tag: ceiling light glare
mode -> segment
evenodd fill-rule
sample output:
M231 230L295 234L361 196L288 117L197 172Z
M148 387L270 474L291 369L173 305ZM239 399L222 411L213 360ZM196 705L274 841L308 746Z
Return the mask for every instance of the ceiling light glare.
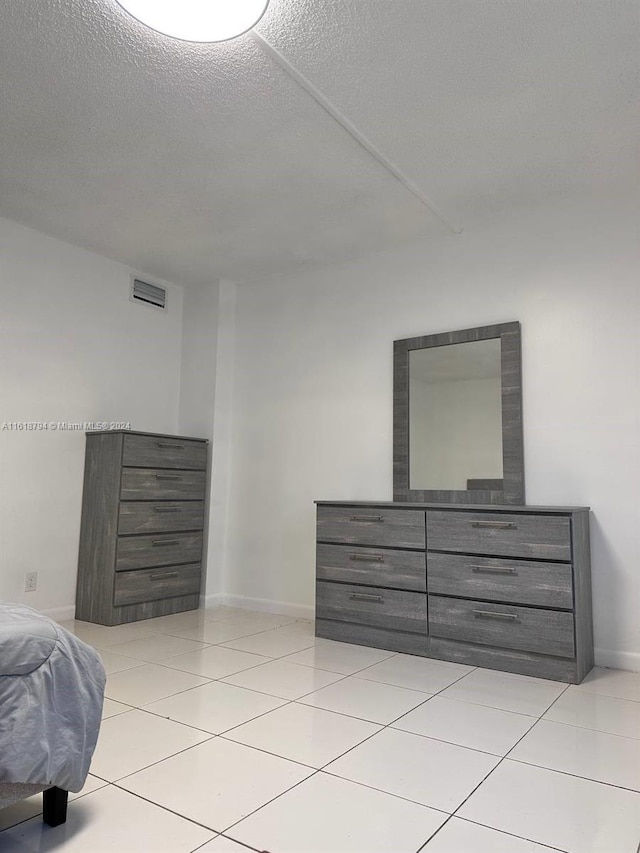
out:
M118 4L133 17L146 26L160 33L177 39L194 42L221 42L240 36L255 26L266 11L269 0L117 0Z

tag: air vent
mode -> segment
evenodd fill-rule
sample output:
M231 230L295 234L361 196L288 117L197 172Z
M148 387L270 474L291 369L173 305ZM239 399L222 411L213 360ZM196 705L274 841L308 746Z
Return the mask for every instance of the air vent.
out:
M134 278L132 281L131 296L131 300L135 302L139 302L159 308L166 311L167 299L167 293L165 288Z

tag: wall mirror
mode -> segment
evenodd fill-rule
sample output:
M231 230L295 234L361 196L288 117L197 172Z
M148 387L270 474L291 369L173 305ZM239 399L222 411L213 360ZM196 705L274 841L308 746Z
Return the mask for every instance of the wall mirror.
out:
M524 504L524 475L522 413L520 323L514 322L394 341L394 500L470 504Z

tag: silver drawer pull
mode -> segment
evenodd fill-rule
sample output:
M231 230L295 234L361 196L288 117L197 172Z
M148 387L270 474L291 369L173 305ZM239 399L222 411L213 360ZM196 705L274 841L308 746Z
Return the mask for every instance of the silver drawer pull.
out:
M379 602L383 602L385 598L381 595L377 595L358 593L353 593L349 595L349 599L361 601Z
M157 580L162 580L179 576L177 571L171 571L173 572L168 572L160 574L154 574L150 575L150 579L154 581Z
M383 522L384 520L383 516L364 515L354 515L350 517L350 521L361 522Z
M160 442L156 442L158 448L165 449L184 449L185 445L181 444L167 443Z
M475 573L505 574L517 575L517 569L513 567L496 567L477 565L473 565L469 567Z
M487 521L472 521L471 526L475 528L504 529L517 529L517 526L515 522Z
M383 555L350 553L348 558L352 561L377 562L383 563L385 559Z
M178 481L181 479L180 476L176 475L156 474L155 477L159 480L167 480Z
M473 615L479 618L486 618L502 620L513 621L517 621L519 617L515 614L506 614L488 611L478 610L472 610Z
M180 540L155 540L151 542L153 546L171 546L180 544Z
M154 506L153 508L155 512L162 513L176 513L181 512L181 508L177 506Z

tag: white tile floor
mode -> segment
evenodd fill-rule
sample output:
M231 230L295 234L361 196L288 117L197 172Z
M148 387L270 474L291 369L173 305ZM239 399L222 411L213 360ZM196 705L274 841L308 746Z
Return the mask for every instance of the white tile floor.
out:
M0 811L0 852L7 853L240 853L255 850L276 853L447 853L636 853L640 840L640 673L596 669L579 687L315 639L311 622L223 607L165 617L113 629L73 622L65 625L100 650L109 672L102 730L87 785L70 803L67 825L52 829L41 824L41 796Z

